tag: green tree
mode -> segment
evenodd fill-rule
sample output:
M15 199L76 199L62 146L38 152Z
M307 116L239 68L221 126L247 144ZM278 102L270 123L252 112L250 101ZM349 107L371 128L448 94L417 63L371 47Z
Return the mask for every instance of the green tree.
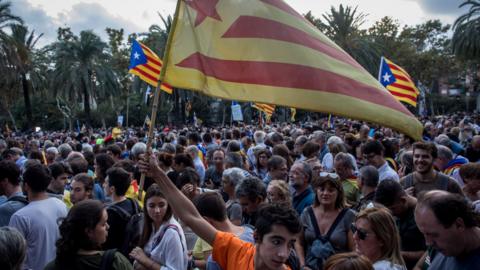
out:
M33 77L37 78L34 74L33 66L34 68L33 57L34 47L43 34L36 36L34 31L29 32L28 28L23 25L15 24L11 26L11 33L8 51L9 58L11 63L14 68L16 74L18 74L19 80L23 94L25 106L25 112L27 120L27 128L34 124L32 112L31 97L31 93L33 90L33 85L32 83Z
M9 2L5 2L4 0L0 0L0 39L5 40L7 37L8 39L7 35L4 31L5 28L9 27L14 24L23 23L22 19L19 17L12 14L10 9L11 3Z
M468 0L459 5L462 7L469 6L469 11L465 14L461 15L454 23L453 28L454 32L452 40L452 45L454 53L458 56L465 58L478 58L480 55L480 1L474 0Z
M71 102L83 101L83 107L87 126L91 127L91 103L96 102L97 98L105 97L117 92L119 88L118 78L112 68L108 63L108 59L111 57L107 52L107 44L91 31L82 31L79 36L72 35L70 30L59 29L58 41L53 46L55 51L54 58L55 67L52 76L52 87L55 95L59 94L67 100Z
M368 37L366 30L362 30L361 27L365 22L366 14L357 12L357 7L353 8L349 6L344 7L341 3L339 8L331 7L330 12L322 15L323 20L317 19L312 16L311 13L307 13L306 19L311 22L328 37L350 55L373 75L377 72L380 55L380 47Z

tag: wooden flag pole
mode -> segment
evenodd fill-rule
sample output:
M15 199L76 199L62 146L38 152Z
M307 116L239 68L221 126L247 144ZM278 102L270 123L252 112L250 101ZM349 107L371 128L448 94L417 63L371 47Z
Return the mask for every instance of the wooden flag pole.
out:
M147 161L150 157L149 155L151 152L151 148L152 144L154 127L155 127L156 118L158 107L160 92L160 87L161 83L159 82L158 82L154 95L154 100L152 105L152 109L151 118L149 129L147 140L147 151L146 153L147 157ZM140 185L138 193L138 198L141 202L142 198L142 195L144 187L145 178L145 174L143 172L141 175L140 181Z

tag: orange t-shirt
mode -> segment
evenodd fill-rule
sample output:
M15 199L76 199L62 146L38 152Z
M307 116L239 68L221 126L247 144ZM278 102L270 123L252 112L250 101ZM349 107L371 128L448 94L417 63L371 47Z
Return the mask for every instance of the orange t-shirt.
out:
M255 245L251 243L240 240L235 234L223 232L218 231L215 237L212 254L213 260L217 262L223 270L235 270L239 269L246 270L254 270L254 265ZM289 266L284 269L290 270Z

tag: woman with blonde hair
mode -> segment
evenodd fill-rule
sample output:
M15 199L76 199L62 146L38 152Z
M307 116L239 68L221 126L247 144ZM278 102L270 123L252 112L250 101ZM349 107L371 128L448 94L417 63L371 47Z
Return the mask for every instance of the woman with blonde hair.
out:
M352 223L351 228L355 244L355 248L358 253L367 257L372 262L375 270L406 270L405 263L401 255L400 240L400 236L393 217L387 209L383 207L376 206L364 209L357 216L354 223Z
M371 262L364 256L358 254L354 252L350 252L346 253L342 253L331 256L325 263L324 270L374 270Z
M291 206L291 200L292 200L288 185L285 181L281 180L273 180L268 184L267 191L267 198L270 204L271 203L285 203Z

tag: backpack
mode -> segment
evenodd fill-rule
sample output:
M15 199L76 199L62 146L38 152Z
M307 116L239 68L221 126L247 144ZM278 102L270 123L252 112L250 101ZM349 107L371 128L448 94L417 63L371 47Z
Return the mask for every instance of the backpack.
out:
M128 258L130 251L134 249L138 245L143 229L143 214L137 203L133 200L129 198L126 198L133 204L134 214L131 214L121 207L115 204L109 206L109 209L113 211L120 216L120 217L126 224L124 234L124 239L122 245L118 251Z
M309 207L307 211L311 220L315 232L316 238L311 245L307 250L305 258L305 265L312 269L323 269L323 264L328 258L336 253L335 249L331 243L330 240L331 235L344 216L348 210L348 208L344 208L337 216L335 220L329 229L326 235L322 236L319 229L312 207Z
M100 270L108 270L113 269L113 265L114 257L116 250L117 249L108 249L110 250L106 250L102 256Z

